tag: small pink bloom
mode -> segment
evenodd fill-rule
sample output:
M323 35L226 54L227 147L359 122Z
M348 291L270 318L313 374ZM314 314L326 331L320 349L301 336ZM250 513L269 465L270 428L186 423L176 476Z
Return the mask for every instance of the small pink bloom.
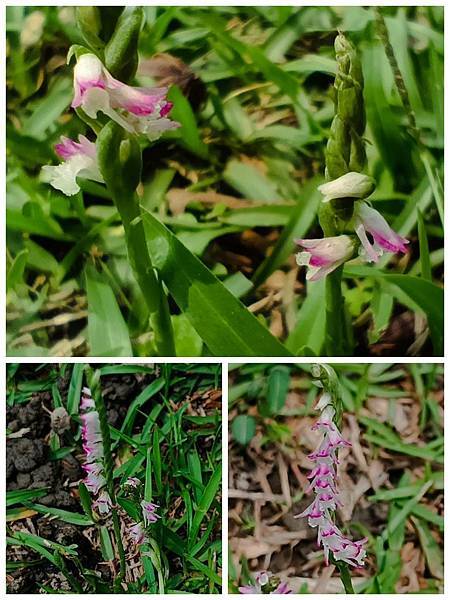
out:
M92 506L98 510L100 514L108 514L112 506L112 502L110 497L107 491L103 490L98 497L93 503Z
M330 551L336 560L342 560L356 567L362 566L366 553L363 546L366 541L353 542L345 537L333 522L331 512L336 510L337 506L342 506L338 496L336 471L333 465L338 464L337 453L339 448L351 446L349 442L344 439L334 421L335 410L330 397L326 397L326 401L322 402L324 395L316 406L322 411L319 419L311 429L322 431L322 438L316 451L310 454L309 458L315 461L315 465L307 478L311 480L306 492L313 490L315 495L313 502L301 513L295 517L306 517L310 527L317 527L318 533L317 542L319 547L323 547L325 562L328 566Z
M141 524L134 524L129 530L132 539L135 544L139 545L144 544L148 542L148 539L143 528L142 528Z
M319 239L299 239L295 242L305 250L296 255L297 265L304 266L310 267L307 274L307 280L315 281L325 277L339 266L352 258L355 250L355 245L351 237L344 235Z
M410 242L391 229L387 222L379 212L362 201L355 202L354 215L354 224L356 233L360 240L364 250L363 257L370 262L377 262L384 251L393 253L398 252L407 253L406 245ZM367 232L373 237L373 244L371 244L367 236Z
M55 146L55 152L65 161L56 166L45 165L42 169L43 180L49 183L56 189L60 190L66 195L70 196L76 194L80 189L77 181L77 177L103 183L103 179L98 166L96 151L96 145L88 140L85 136L79 135L78 142L62 136L60 143Z
M125 485L130 487L137 488L141 483L141 482L138 478L134 477L131 477L126 480Z
M160 517L156 512L156 511L159 506L151 502L143 500L141 503L142 511L145 525L147 526L151 523L155 523Z
M240 593L243 594L256 594L260 593L260 591L256 586L248 585L244 585L246 586L241 586L238 588Z
M277 587L271 594L291 594L292 592L292 590L291 590L286 582L281 582Z
M134 87L124 84L113 77L95 55L87 53L80 56L74 69L74 95L72 107L81 108L91 119L97 119L97 112L102 112L131 133L142 133L152 140L160 136L162 132L179 126L179 124L166 118L171 109L173 104L166 100L167 88L150 88Z

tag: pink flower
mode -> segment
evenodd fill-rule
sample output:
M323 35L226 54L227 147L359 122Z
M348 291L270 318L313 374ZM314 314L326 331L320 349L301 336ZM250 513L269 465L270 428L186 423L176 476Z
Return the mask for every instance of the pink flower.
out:
M241 586L238 588L240 593L243 594L256 594L260 593L259 589L255 586L249 585L244 585L246 586Z
M83 465L83 469L86 471L87 475L84 482L88 490L96 495L102 487L106 484L106 480L103 474L103 466L99 463L89 463Z
M355 250L355 244L351 237L346 235L318 239L300 239L295 242L305 250L297 254L296 257L297 264L301 266L308 266L309 268L306 278L312 281L318 280L326 276L342 264L352 258Z
M137 488L141 483L140 479L139 479L135 477L131 477L126 480L125 485L130 487Z
M103 179L98 166L95 143L91 142L84 136L80 135L77 142L65 137L61 137L61 141L55 147L56 153L63 159L62 163L56 166L45 165L42 169L43 180L49 183L56 189L60 190L66 195L70 196L76 194L80 189L76 179L79 177L103 183Z
M103 490L98 497L93 503L92 506L98 510L100 514L108 514L112 506L112 502L110 497L107 491Z
M95 495L99 494L97 499L93 503L93 507L97 508L100 514L106 514L110 511L111 505L111 499L108 493L104 487L106 483L103 464L104 453L99 416L98 412L95 409L95 403L91 396L90 388L83 388L82 392L83 394L80 406L82 412L81 417L82 425L81 430L83 451L85 452L85 461L82 467L86 473L84 483L89 491Z
M379 212L362 201L355 202L354 215L354 224L356 233L360 240L363 247L363 257L369 262L377 262L384 251L389 252L396 252L407 253L406 245L410 242L407 239L402 237L390 228L387 222ZM373 237L373 244L371 244L367 236L367 232Z
M159 506L151 502L143 500L141 503L142 510L144 521L145 526L147 526L151 523L155 523L160 517L156 512L156 510Z
M129 530L132 539L135 544L140 545L144 544L148 542L148 539L143 528L142 528L141 524L134 524Z
M81 107L88 117L96 120L98 112L102 112L131 133L141 133L145 135L151 140L157 139L164 131L178 127L178 123L169 120L167 117L173 105L166 98L168 88L145 88L129 86L113 78L101 62L95 55L88 53L80 56L74 69L74 97L71 106L75 108Z
M86 455L86 463L96 462L102 459L104 455L98 412L94 410L88 412L81 415L82 425L81 434L82 432L83 445L83 449Z
M316 462L308 477L311 481L306 492L313 490L315 494L313 502L301 513L296 517L307 517L309 526L318 529L317 544L323 548L325 561L328 565L330 551L336 560L342 560L353 566L363 566L366 553L364 546L366 539L354 542L346 538L333 522L331 511L342 505L340 501L337 486L337 476L335 466L338 462L337 453L339 448L351 446L349 442L343 438L334 421L335 411L329 394L324 394L316 406L322 411L321 416L312 429L322 432L322 438L316 451L309 455L310 459Z
M261 594L268 593L267 587L265 591L263 588L270 583L271 573L266 571L262 571L255 574L255 585L248 584L250 585L241 586L238 588L241 594ZM288 594L293 593L285 582L278 584L274 590L269 592L271 594Z

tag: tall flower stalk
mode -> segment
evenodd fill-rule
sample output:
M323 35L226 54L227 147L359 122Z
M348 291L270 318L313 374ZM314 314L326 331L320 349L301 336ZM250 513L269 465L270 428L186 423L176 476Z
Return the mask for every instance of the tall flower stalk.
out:
M115 583L116 591L121 591L121 582L125 579L126 567L125 553L121 535L120 524L118 516L113 474L114 468L114 464L111 449L111 440L107 416L106 407L102 395L100 387L100 372L92 369L86 365L85 370L85 374L92 397L89 402L89 406L94 409L95 414L96 438L97 444L101 444L103 464L103 474L105 483L103 492L108 494L108 502L112 520L115 539L119 554L120 568L120 573Z
M320 410L320 417L311 429L322 434L318 447L309 457L315 463L308 477L310 483L306 492L314 492L314 498L311 504L301 513L297 517L306 517L310 526L317 529L317 543L323 550L326 565L331 561L338 567L343 585L347 593L354 593L348 566L359 567L363 566L366 554L365 545L367 539L353 541L345 536L336 525L334 513L338 507L342 505L339 495L339 489L337 471L339 449L351 446L350 442L344 439L339 429L342 413L342 409L337 378L335 372L328 365L314 365L313 374L317 379L315 383L324 390L316 406L316 410Z
M70 196L80 191L77 177L105 183L122 220L130 264L148 310L156 352L161 356L175 356L175 345L166 292L150 258L136 189L141 182L142 154L139 139L153 141L159 138L163 132L178 127L178 123L170 120L169 115L172 105L167 99L167 88L144 88L131 85L138 63L138 40L143 18L142 7L113 11L95 7L79 7L77 11L79 27L88 47L74 46L69 52L69 58L77 57L73 75L74 93L71 106L98 138L95 143L80 135L78 141L62 138L55 151L63 161L60 165L43 167L43 178L57 189Z
M296 241L303 250L297 254L297 263L308 267L307 279L314 281L326 276L326 321L325 352L328 356L350 354L352 346L342 290L342 276L344 263L359 255L364 261L376 263L385 252L405 252L408 241L394 232L380 213L367 204L366 199L375 191L375 180L363 173L366 163L366 155L363 136L366 124L363 94L364 82L360 60L354 47L341 32L335 39L337 72L333 88L334 93L335 113L331 126L325 159L325 176L328 181L317 189L325 196L319 212L319 221L325 237L321 239Z
M337 72L334 84L335 115L331 126L325 159L326 164L325 175L328 181L334 180L350 172L362 172L366 163L366 156L363 138L366 122L363 95L364 82L360 60L353 46L341 32L336 38L335 45ZM325 348L328 356L348 354L350 346L347 325L347 320L341 286L343 267L342 265L327 277L326 284L326 333ZM341 235L352 216L353 202L342 196L320 206L319 218L325 237Z

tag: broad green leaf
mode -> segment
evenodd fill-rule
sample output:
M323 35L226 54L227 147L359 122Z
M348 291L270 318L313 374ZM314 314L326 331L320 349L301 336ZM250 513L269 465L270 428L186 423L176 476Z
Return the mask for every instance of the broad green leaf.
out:
M276 416L281 412L284 406L286 399L290 381L290 371L289 367L282 365L278 365L271 368L268 376L267 389L266 395L260 405L261 413L266 416Z
M202 355L202 351L203 343L201 338L198 334L185 314L180 314L171 316L176 350L176 356L185 356L196 357Z
M111 561L115 559L115 555L107 526L102 526L99 528L100 538L100 544L102 555L105 561Z
M238 415L232 422L231 429L233 438L239 443L243 445L247 445L251 440L255 434L256 426L254 417L247 415Z
M84 367L84 363L75 363L73 366L72 374L67 395L67 410L70 415L74 415L78 414L83 378Z
M158 269L163 280L180 309L188 318L211 352L218 356L286 356L290 353L270 333L226 288L205 266L180 243L176 236L152 215L146 211L143 215L149 249L153 264Z
M103 276L98 273L93 267L89 266L86 269L86 285L88 304L88 336L91 356L133 356L128 329L113 292Z

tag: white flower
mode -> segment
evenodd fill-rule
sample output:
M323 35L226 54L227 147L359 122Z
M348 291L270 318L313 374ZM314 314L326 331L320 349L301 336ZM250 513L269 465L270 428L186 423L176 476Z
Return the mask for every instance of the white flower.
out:
M307 265L309 269L306 277L308 280L315 281L324 277L330 273L343 263L352 258L355 250L355 244L351 237L344 235L319 239L302 239L296 240L297 244L306 250L296 255L296 260L298 265L302 266Z
M375 183L374 179L364 174L356 172L350 172L334 180L321 185L317 189L324 197L323 202L328 202L331 200L341 198L358 198L360 199L368 197L375 190Z
M60 143L55 146L55 152L65 161L57 166L43 166L42 171L43 179L49 183L55 188L70 196L76 194L80 189L77 180L77 176L87 179L103 183L103 179L98 166L95 142L90 142L85 136L79 135L78 142L62 136Z

